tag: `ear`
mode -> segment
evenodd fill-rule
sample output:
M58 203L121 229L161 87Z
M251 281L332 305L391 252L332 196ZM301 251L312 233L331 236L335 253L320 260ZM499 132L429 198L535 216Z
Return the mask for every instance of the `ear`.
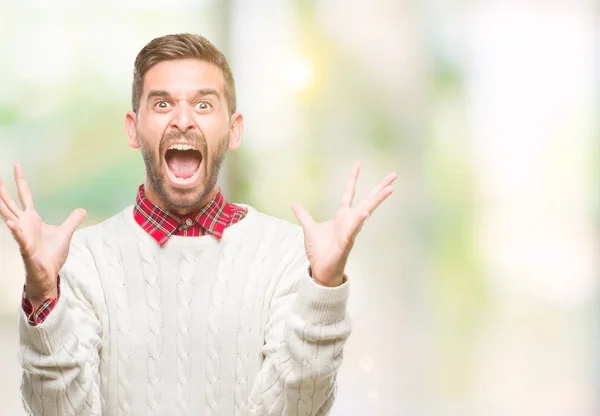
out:
M137 134L136 128L137 114L131 111L126 114L125 126L128 139L128 145L135 149L139 149L140 146L139 141Z
M230 116L230 136L228 149L233 150L237 149L241 143L243 128L243 117L241 113L237 112Z

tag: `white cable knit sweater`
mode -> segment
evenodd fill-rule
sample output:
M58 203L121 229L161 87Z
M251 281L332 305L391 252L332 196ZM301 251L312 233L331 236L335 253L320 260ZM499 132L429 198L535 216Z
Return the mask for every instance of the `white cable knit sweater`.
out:
M24 405L34 415L321 415L329 413L334 398L336 373L342 361L342 348L350 332L346 311L348 284L333 289L320 286L310 280L301 227L266 215L246 205L248 213L244 219L226 229L221 242L211 236L193 237L172 236L163 248L133 221L132 206L98 225L77 231L73 239L67 263L61 271L61 296L55 308L43 323L35 327L28 324L23 312L19 319L21 361L24 371L22 389Z

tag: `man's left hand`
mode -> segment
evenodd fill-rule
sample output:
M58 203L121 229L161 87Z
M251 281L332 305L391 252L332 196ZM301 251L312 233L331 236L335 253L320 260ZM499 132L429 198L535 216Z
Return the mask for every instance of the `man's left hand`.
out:
M293 204L292 208L303 229L306 254L311 266L312 278L321 285L331 287L338 286L345 282L344 272L349 254L353 246L356 237L367 219L373 212L393 191L391 184L398 176L394 173L389 173L372 192L353 209L352 205L360 169L360 163L355 163L344 187L340 208L331 220L321 223L317 223L303 206Z

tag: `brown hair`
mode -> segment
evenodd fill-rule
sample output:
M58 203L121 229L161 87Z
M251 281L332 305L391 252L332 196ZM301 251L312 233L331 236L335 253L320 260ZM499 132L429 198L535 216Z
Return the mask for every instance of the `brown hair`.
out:
M137 113L143 89L143 79L148 70L160 62L181 59L196 59L214 64L220 68L224 77L224 91L230 114L236 112L236 103L235 84L232 72L226 59L222 52L203 36L194 34L185 33L167 35L153 39L137 55L134 65L134 73L132 89L132 110Z

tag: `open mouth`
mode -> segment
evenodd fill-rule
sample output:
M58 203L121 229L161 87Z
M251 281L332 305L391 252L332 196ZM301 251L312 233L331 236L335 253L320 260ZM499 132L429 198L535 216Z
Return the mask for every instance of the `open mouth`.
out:
M201 152L193 146L185 144L173 144L168 149L165 155L165 160L167 168L168 174L173 182L183 185L191 183L197 178L200 171L200 167L203 159Z

